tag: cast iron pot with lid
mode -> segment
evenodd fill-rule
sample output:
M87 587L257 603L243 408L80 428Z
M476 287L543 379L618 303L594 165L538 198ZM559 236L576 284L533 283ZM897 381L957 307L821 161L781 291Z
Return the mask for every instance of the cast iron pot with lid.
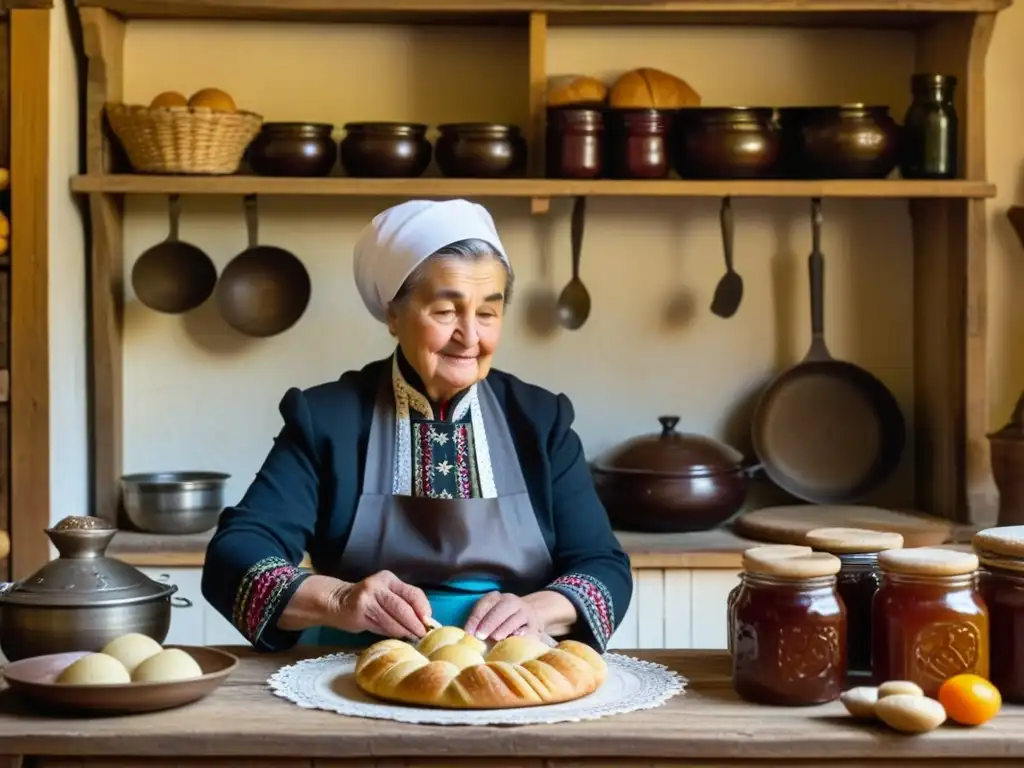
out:
M707 436L678 432L676 428L680 418L676 416L661 416L662 432L630 439L594 465L592 469L598 494L614 527L620 530L652 532L685 532L711 529L723 523L741 508L746 498L749 472L743 465L743 455L732 447Z
M162 644L169 630L172 607L191 607L191 601L181 597L172 598L178 587L153 580L131 565L105 555L105 551L118 530L99 517L66 517L45 532L60 555L24 581L0 584L0 651L11 661L42 655L78 651L99 651L111 640L128 633L142 633Z

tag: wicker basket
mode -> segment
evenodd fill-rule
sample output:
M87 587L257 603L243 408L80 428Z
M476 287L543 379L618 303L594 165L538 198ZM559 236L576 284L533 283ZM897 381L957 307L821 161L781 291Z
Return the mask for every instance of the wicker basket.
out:
M108 104L106 110L111 127L123 146L135 171L142 173L183 174L232 174L238 170L245 150L259 132L263 118L248 111L220 112L204 108L176 107L151 107L136 105Z

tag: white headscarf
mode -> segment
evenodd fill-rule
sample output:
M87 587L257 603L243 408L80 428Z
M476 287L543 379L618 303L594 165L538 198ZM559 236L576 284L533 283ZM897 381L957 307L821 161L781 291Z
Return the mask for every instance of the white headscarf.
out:
M354 248L354 277L362 300L372 315L381 322L387 322L387 308L405 281L418 265L444 247L463 240L478 239L486 241L507 265L509 260L497 233L493 218L483 206L460 199L441 201L412 200L390 208L377 215L360 233Z

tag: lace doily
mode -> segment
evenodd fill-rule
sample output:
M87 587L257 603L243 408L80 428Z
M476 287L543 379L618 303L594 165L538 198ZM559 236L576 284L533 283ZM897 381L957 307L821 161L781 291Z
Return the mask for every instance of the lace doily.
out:
M686 679L662 665L610 652L604 656L608 667L608 677L596 692L574 701L549 705L497 710L455 710L396 705L374 699L361 691L354 681L354 670L359 655L351 653L337 653L284 666L271 676L267 682L274 694L304 708L325 710L343 715L421 724L454 725L522 725L580 721L658 707L685 689Z

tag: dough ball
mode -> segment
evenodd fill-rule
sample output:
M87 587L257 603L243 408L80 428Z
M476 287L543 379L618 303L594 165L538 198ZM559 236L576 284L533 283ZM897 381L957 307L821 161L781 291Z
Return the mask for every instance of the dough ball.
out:
M76 685L109 685L126 684L131 682L131 677L124 665L117 659L104 653L92 653L77 660L62 671L55 681L59 684Z
M178 649L166 649L140 663L132 675L133 682L147 683L170 682L194 679L203 675L202 670L196 661L185 651Z
M873 718L875 714L875 709L879 696L878 688L871 687L856 687L843 692L840 696L840 701L851 715L858 718Z
M129 633L116 638L108 643L101 652L113 657L122 663L129 673L133 672L140 663L162 651L162 646L150 637L139 633Z
M918 685L910 681L902 680L891 680L883 683L878 687L877 692L878 698L881 699L891 695L897 695L901 694L919 696L924 696L924 690Z
M939 727L947 718L944 707L937 700L912 694L893 694L879 699L875 709L876 716L893 729L907 733L925 733Z

